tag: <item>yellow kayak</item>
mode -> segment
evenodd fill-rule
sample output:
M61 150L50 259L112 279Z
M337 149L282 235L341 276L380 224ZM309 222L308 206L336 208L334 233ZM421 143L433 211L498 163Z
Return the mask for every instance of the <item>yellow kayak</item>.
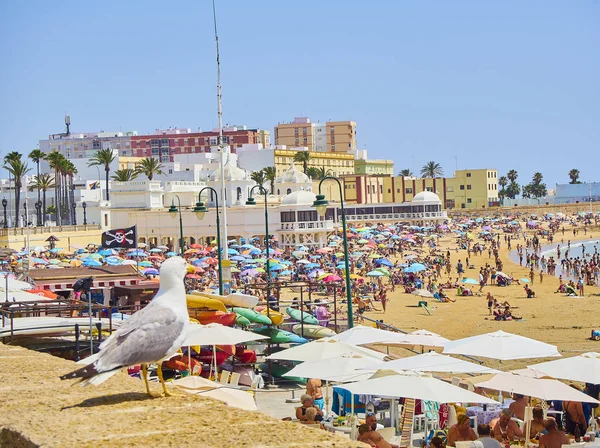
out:
M211 294L199 291L192 291L190 295L209 298L218 300L227 306L232 307L253 308L257 305L258 301L258 297L239 293L233 293L226 296L222 296L217 294Z
M187 304L188 308L207 308L211 310L218 311L227 312L225 305L220 300L213 298L209 298L204 296L200 296L195 294L186 294Z
M274 325L278 326L279 325L284 321L285 316L281 313L280 312L269 309L267 314L267 308L261 311L261 315L262 314L269 317Z

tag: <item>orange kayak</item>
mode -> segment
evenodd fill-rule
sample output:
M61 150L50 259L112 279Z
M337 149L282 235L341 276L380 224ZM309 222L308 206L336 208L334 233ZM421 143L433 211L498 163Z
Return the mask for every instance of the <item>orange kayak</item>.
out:
M236 313L232 312L212 311L194 311L189 312L190 317L194 318L204 325L211 323L218 323L225 326L232 326L234 323L237 317Z

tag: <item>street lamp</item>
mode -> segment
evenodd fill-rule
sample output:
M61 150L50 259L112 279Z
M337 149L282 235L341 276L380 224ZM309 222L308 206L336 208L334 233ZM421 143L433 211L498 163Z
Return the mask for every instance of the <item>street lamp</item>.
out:
M342 186L339 180L335 177L327 176L322 179L319 184L319 192L313 204L317 212L321 217L325 216L327 210L328 202L323 194L321 194L321 187L324 181L331 179L335 181L338 185L340 193L341 215L343 236L344 250L345 273L347 302L348 306L347 316L349 328L353 328L353 303L352 299L350 275L349 262L349 254L347 236L346 218L344 208L344 199Z
M87 217L86 213L87 203L85 202L82 203L83 211L83 224L86 225L87 225Z
M175 198L177 198L178 204L178 208L174 203L174 199L172 200L172 204L168 211L172 219L176 219L177 215L179 215L180 237L180 246L181 256L184 252L184 244L183 229L181 209L181 205L179 196L175 194Z
M42 220L41 211L42 203L41 201L37 201L35 204L37 221L37 227L42 226Z
M4 211L4 228L8 228L7 217L7 208L8 202L5 198L3 199L2 200L2 204Z
M264 201L265 213L265 235L266 257L267 288L267 306L269 306L271 273L270 270L270 263L269 250L270 242L268 224L268 209L267 196L268 194L265 188L261 185L257 184L251 188L249 197L246 202L247 207L248 206L258 205L252 196L255 188L259 188L259 193L264 195L265 199Z
M209 210L201 200L202 193L206 190L210 190L214 194L215 198L216 217L217 247L218 272L219 282L219 295L223 295L223 287L222 264L222 253L220 229L219 204L217 191L211 187L205 187L200 190L197 203L193 211L195 213L198 220L203 220L206 214Z
M72 217L73 225L77 225L76 212L76 204L74 201L71 205L72 209Z

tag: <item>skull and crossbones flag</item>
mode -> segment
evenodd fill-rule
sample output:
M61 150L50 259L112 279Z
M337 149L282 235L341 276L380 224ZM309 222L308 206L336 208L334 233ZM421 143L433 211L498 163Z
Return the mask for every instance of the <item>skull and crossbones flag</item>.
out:
M102 237L102 247L107 248L133 248L137 247L137 236L136 225L128 228L113 229L103 232Z

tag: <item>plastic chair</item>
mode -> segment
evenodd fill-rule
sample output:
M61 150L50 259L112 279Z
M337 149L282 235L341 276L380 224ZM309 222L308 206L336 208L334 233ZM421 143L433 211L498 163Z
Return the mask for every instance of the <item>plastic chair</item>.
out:
M569 448L578 447L582 447L586 445L586 442L576 442L578 443L564 444L563 443L562 448Z
M224 369L221 373L219 382L222 384L227 384L229 380L230 374L230 372L225 370Z
M242 375L236 372L232 372L231 374L230 383L228 384L236 386L239 384L239 380L241 376Z
M385 441L389 442L394 438L396 437L396 429L393 427L386 427L382 429L377 431L383 438Z
M519 427L520 429L524 428L524 421L514 417L512 417L511 420L515 421Z

